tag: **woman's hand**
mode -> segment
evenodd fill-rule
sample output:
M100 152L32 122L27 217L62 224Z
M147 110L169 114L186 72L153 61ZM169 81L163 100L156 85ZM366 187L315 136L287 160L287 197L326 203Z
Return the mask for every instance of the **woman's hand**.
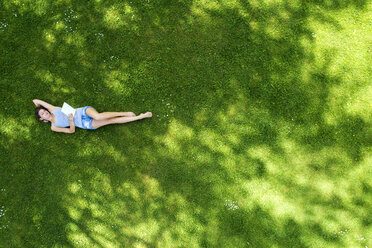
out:
M70 133L74 133L75 131L75 125L73 121L74 116L71 114L69 114L68 117L68 119L70 123L70 128L69 126Z
M75 126L73 120L74 116L71 114L68 115L68 119L70 122L70 126L69 130L70 128L70 133L74 133L75 131Z
M34 99L33 102L37 108L38 107L40 106L40 100L36 99Z

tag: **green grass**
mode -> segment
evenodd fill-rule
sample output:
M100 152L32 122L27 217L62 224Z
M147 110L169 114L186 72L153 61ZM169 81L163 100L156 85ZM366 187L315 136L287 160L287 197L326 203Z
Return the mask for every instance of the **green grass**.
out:
M124 1L14 0L0 2L0 133L0 247L268 247L372 247L372 190L371 172L372 156L372 89L371 85L372 5L364 0L271 1L191 0ZM34 97L60 106L65 101L75 107L90 105L101 111L116 111L153 112L153 118L123 125L110 125L94 131L78 129L74 135L51 132L50 126L37 121L34 116Z

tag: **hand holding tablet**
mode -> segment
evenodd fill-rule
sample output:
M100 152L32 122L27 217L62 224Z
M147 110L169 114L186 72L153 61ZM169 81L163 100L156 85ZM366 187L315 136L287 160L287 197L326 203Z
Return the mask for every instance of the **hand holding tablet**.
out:
M76 109L75 109L65 102L64 103L62 107L61 111L68 116L70 114L74 115L76 111Z

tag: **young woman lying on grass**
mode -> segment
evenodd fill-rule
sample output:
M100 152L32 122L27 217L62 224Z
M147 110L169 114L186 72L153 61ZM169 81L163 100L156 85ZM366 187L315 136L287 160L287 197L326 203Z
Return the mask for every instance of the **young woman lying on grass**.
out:
M89 106L84 107L76 109L75 115L70 114L67 116L61 111L61 107L57 107L50 104L42 100L34 99L33 101L36 106L35 112L37 119L46 122L51 122L51 130L56 132L73 133L75 132L75 126L85 129L89 129L93 130L101 127L106 125L113 124L125 123L152 117L152 113L148 112L137 116L132 112L108 112L98 113L93 107Z

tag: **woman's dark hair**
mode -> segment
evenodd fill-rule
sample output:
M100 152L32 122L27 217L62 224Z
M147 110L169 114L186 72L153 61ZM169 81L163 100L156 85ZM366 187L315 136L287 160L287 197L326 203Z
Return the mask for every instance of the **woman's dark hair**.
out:
M39 112L42 108L43 109L49 112L47 109L41 106L37 107L36 106L35 113L37 120L39 120L45 122L45 120L40 120L41 116L40 118ZM49 121L48 121L46 122L51 122Z

